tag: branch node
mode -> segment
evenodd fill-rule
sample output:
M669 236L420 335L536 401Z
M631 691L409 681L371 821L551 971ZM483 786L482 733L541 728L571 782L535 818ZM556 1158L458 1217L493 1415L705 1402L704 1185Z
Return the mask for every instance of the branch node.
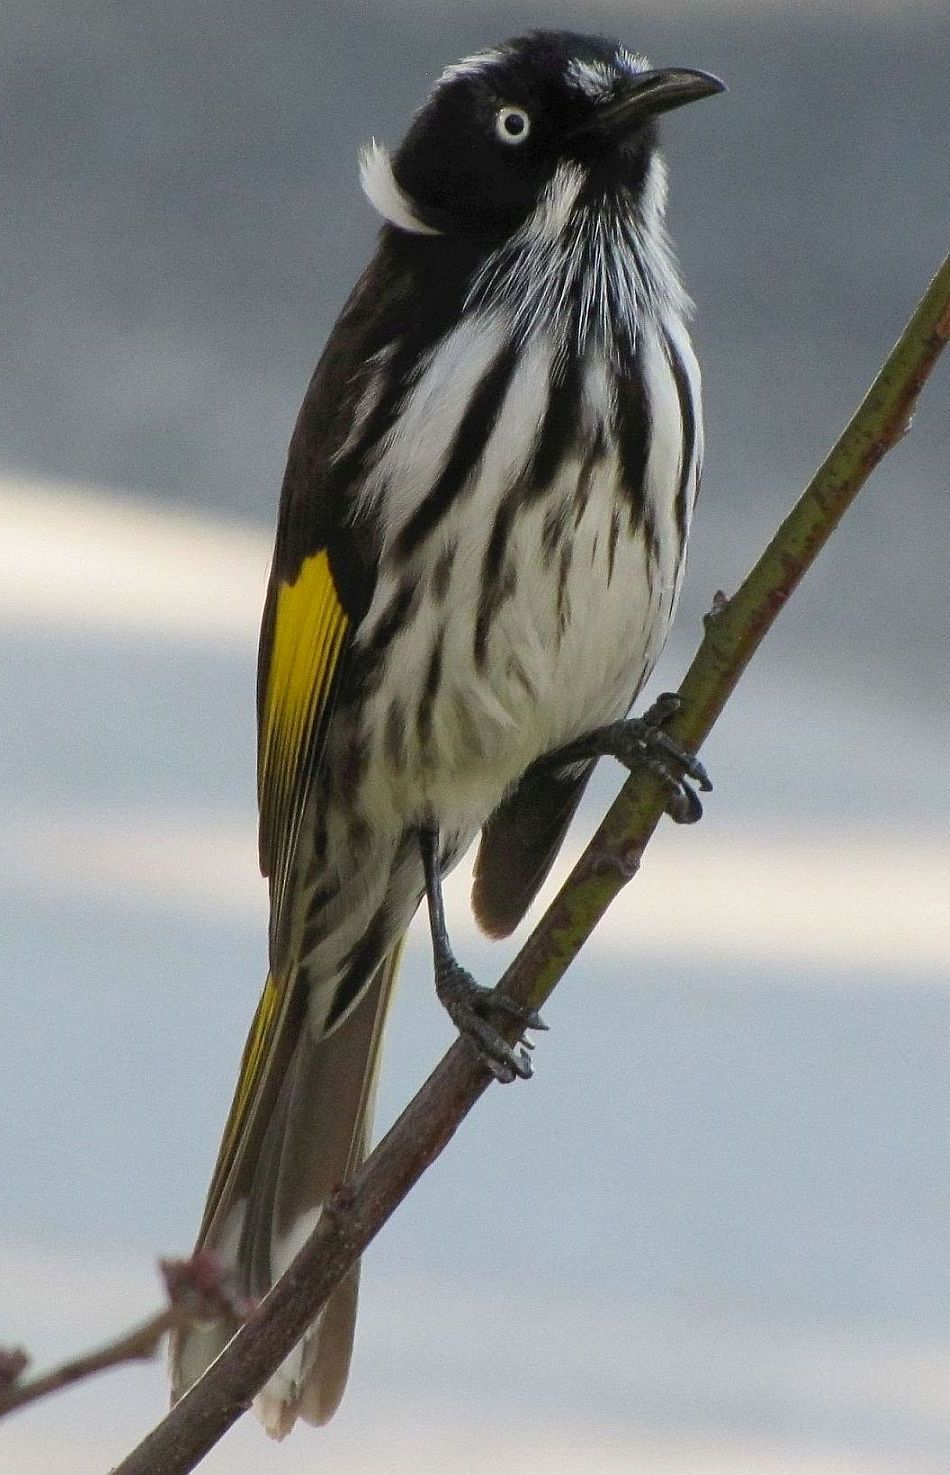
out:
M940 317L936 326L936 332L939 337L945 341L950 340L950 303Z
M612 871L620 875L625 882L631 880L639 870L642 858L642 846L636 843L632 846L618 847L592 848L589 852L589 858L594 868L601 873Z
M729 602L727 596L721 588L714 593L710 608L703 617L703 624L706 631L710 630L724 614Z
M338 1185L327 1198L323 1206L322 1214L337 1222L347 1219L351 1214L357 1202L357 1197L350 1183L345 1182Z
M31 1359L28 1353L21 1347L1 1347L0 1352L0 1389L6 1389L14 1387L31 1363Z
M244 1321L255 1308L256 1302L244 1294L238 1286L233 1275L213 1252L201 1249L188 1259L159 1259L159 1268L165 1284L170 1306L189 1321L213 1321L223 1316Z

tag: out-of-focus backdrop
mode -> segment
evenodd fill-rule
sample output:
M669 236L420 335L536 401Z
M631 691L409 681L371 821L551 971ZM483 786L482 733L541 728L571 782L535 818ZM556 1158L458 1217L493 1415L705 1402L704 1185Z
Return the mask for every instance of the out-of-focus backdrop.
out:
M667 121L672 227L693 296L707 389L708 466L687 591L654 689L677 682L715 589L732 587L857 401L949 242L950 24L944 4L911 3L460 4L186 0L6 0L0 40L0 971L0 1342L25 1342L41 1364L115 1332L157 1301L153 1256L188 1250L264 963L265 896L255 866L252 706L256 627L285 446L302 391L334 315L372 245L374 220L355 183L355 151L372 133L392 143L444 63L531 25L566 25L613 34L652 57L720 72L731 93ZM917 420L782 621L707 747L717 789L696 832L662 831L643 870L553 1002L532 1085L493 1092L368 1256L353 1384L333 1426L271 1448L247 1420L204 1463L208 1472L401 1471L647 1472L670 1475L937 1475L950 1450L950 992L947 688L950 396L945 368L928 390ZM103 1473L157 1416L166 1396L158 1365L122 1372L24 1413L0 1428L0 1461L19 1475ZM386 1062L379 1117L387 1122L448 1042L421 929L414 933ZM461 874L452 883L453 920L464 956L489 980L512 951L475 938ZM606 766L571 848L617 784Z

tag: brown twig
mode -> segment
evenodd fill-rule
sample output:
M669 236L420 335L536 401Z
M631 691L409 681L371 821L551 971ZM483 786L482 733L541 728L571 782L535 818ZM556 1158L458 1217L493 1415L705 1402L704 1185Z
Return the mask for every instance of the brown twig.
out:
M245 1317L253 1313L255 1307L236 1292L228 1273L209 1251L200 1251L188 1259L163 1259L158 1262L165 1285L169 1304L147 1320L102 1347L68 1360L47 1372L25 1380L22 1376L31 1360L22 1349L0 1349L0 1417L52 1393L66 1388L95 1374L130 1362L147 1360L154 1356L164 1335L185 1323L222 1314Z
M19 1373L0 1388L0 1418L54 1392L64 1389L102 1371L131 1362L147 1360L154 1356L164 1335L182 1319L178 1308L168 1306L115 1340L97 1349L68 1360L46 1372L25 1380L21 1376L30 1359L23 1353Z
M456 1042L351 1182L334 1196L299 1255L216 1361L144 1441L117 1466L112 1475L187 1475L248 1406L254 1395L292 1348L341 1280L451 1136L491 1080L464 1043ZM705 638L680 690L684 705L670 727L695 748L708 734L740 675L775 618L879 460L903 434L917 396L946 342L950 315L950 261L948 257L845 433L736 595L717 606L708 619ZM643 850L660 819L664 797L657 780L641 775L626 784L572 874L499 984L504 993L536 1007L544 1002L610 902L638 869Z

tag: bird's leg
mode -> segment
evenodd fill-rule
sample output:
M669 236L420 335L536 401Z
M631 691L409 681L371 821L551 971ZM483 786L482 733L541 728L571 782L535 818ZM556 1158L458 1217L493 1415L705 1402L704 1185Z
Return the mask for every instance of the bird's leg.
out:
M702 815L702 804L689 779L703 792L711 791L712 785L702 764L667 733L662 725L679 709L680 699L675 693L662 693L641 718L629 718L610 723L539 759L538 765L560 767L602 756L613 756L632 771L642 766L660 777L667 789L667 813L678 823L695 823Z
M419 829L419 842L424 871L434 958L436 993L460 1033L472 1043L482 1061L498 1081L509 1083L517 1077L528 1079L532 1073L530 1058L524 1046L531 1043L524 1039L516 1046L510 1045L490 1021L492 1013L516 1020L524 1029L546 1029L537 1012L479 985L455 958L447 932L444 915L438 830L434 828Z

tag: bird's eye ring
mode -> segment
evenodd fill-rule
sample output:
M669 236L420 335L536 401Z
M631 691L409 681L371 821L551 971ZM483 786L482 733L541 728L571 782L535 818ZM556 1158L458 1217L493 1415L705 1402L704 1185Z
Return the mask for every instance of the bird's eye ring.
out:
M522 144L530 134L531 122L528 112L519 107L507 105L500 108L496 114L495 125L496 136L505 144Z

